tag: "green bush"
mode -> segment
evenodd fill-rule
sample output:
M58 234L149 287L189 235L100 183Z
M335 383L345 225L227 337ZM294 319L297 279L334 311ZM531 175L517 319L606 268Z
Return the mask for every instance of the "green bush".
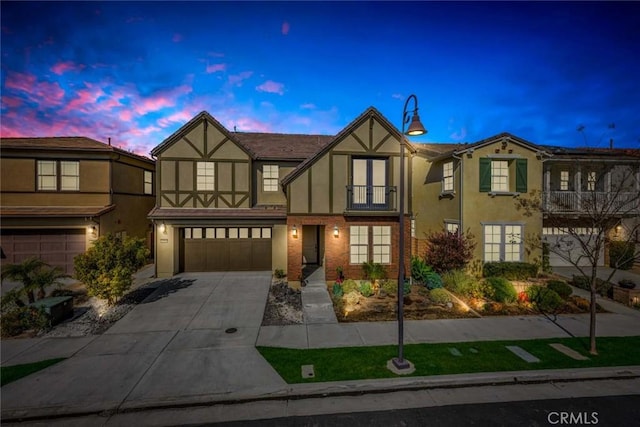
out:
M16 307L7 312L2 313L1 327L0 332L3 337L9 337L17 335L29 330L39 331L45 328L49 325L49 319L43 308L37 308L29 306L23 306L21 307Z
M528 288L526 292L531 303L538 309L545 312L555 312L558 308L563 307L564 301L558 293L552 289L537 285L533 285Z
M433 272L430 272L426 274L425 279L425 284L427 288L431 290L433 289L442 288L443 286L442 280L441 278L437 273Z
M343 290L342 286L337 282L333 284L332 289L332 293L334 297L342 297L344 293Z
M613 288L611 283L603 280L599 278L596 278L596 292L604 296L612 297ZM590 291L590 278L583 276L573 275L572 279L570 283L574 286L578 288Z
M426 284L427 274L433 272L432 268L425 263L425 261L418 257L412 257L411 262L411 276L414 282L418 284L422 284L422 285Z
M275 269L274 274L275 277L279 279L286 277L286 274L283 269Z
M398 291L397 285L397 281L387 280L383 280L381 283L381 288L387 295L392 296L396 295Z
M429 292L429 297L434 303L439 304L445 304L451 302L451 297L447 291L443 288L434 288L436 289L431 289Z
M373 295L374 293L371 282L369 281L362 281L360 284L359 290L361 294L365 297L369 297Z
M461 296L471 298L483 298L486 293L486 288L480 281L460 270L453 270L446 273L442 276L443 283L445 288L454 293Z
M635 250L635 243L623 241L611 241L609 247L610 267L624 270L628 270L632 268L635 260L634 252Z
M359 286L357 282L352 279L348 279L344 281L342 285L343 291L345 295L350 293L354 291L358 291L359 290Z
M570 286L566 282L558 280L551 280L547 282L547 288L554 291L564 300L565 300L572 294L572 290Z
M373 281L386 278L387 273L383 265L373 262L364 262L362 265L362 269L366 279Z
M538 272L538 267L534 264L522 262L489 262L484 264L483 271L484 277L501 277L510 280L523 280L532 277L536 277Z
M76 274L76 278L85 284L88 294L102 299L106 299L109 305L115 303L130 287L133 281L132 274L144 265L149 254L143 239L128 237L122 239L111 234L97 238L91 248L74 258L74 263Z
M506 303L511 303L516 302L517 298L517 293L513 284L506 279L501 277L490 277L486 279L486 282L489 286L491 290L491 298L497 302Z

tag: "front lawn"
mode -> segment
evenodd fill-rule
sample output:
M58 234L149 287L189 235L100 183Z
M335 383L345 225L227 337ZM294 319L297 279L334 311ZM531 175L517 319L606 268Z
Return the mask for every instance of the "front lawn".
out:
M405 358L415 364L416 370L411 376L424 376L467 373L530 370L640 365L640 336L636 337L602 337L597 340L599 355L594 357L588 353L588 338L566 338L527 340L424 344L411 344L404 347ZM398 377L386 368L387 361L397 356L397 346L376 346L374 347L352 347L321 349L289 349L266 347L258 347L259 352L268 361L287 383L321 382ZM527 363L507 349L506 345L517 345L541 360L537 363ZM561 343L590 359L581 361L573 359L549 346L552 343ZM315 377L306 379L302 378L301 365L314 365ZM459 352L458 356L452 354Z
M39 371L66 359L64 358L53 358L55 359L50 359L33 363L10 366L4 366L0 368L0 386L3 386L7 384Z

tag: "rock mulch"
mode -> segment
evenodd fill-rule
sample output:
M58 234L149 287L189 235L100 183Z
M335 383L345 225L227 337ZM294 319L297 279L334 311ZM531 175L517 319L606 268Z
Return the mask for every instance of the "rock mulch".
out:
M282 280L274 280L271 285L263 318L262 326L274 326L298 324L303 324L303 309L302 305L301 292L288 286L287 282Z

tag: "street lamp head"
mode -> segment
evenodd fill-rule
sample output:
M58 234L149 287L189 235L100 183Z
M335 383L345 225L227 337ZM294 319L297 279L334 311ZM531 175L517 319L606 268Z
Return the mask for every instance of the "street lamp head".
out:
M427 133L427 131L422 124L416 109L412 117L411 122L407 131L406 130L406 134L412 136L416 136L423 135Z

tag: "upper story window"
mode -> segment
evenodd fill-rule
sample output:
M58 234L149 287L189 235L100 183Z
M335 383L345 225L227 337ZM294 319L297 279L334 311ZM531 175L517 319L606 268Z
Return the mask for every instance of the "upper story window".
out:
M197 191L214 191L215 187L215 181L214 162L197 162L197 168L196 187Z
M62 191L79 191L79 161L73 161L39 160L37 163L37 189L43 191L56 191L59 189Z
M596 189L596 183L597 179L596 172L594 171L590 171L587 175L587 191L595 191Z
M60 161L61 177L61 191L79 191L79 161Z
M144 171L144 194L149 194L147 195L153 194L153 175L151 171Z
M443 168L442 191L444 192L454 192L454 174L453 161L443 163Z
M504 193L511 193L516 192L523 193L527 192L527 159L516 158L508 159L479 158L479 192Z
M38 190L51 191L57 191L57 161L37 161L37 180Z
M560 189L561 191L565 191L569 190L569 171L565 170L564 170L560 172Z
M357 208L371 208L386 209L389 205L389 188L387 185L387 159L381 158L353 158L352 163L352 182L350 199L350 206Z
M268 192L273 192L278 191L279 169L278 165L263 165L263 191Z

